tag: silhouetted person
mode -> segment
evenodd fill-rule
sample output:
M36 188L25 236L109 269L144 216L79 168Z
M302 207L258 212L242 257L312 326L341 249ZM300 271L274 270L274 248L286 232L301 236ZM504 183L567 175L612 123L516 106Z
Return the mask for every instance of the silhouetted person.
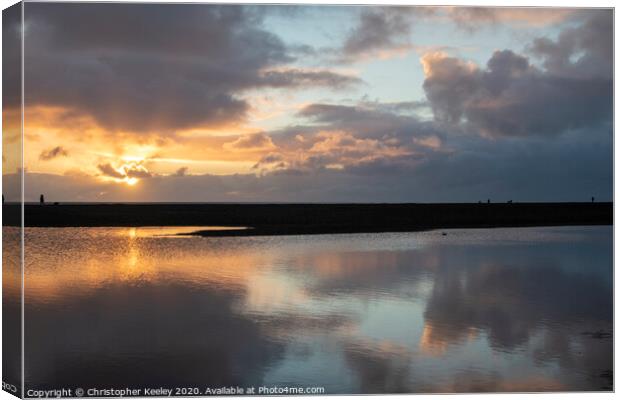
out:
M592 204L595 200L595 197L594 196L591 198Z
M43 194L41 194L40 197L40 205L44 205L45 203L45 199Z
M490 204L490 199L488 199L487 202L487 204Z

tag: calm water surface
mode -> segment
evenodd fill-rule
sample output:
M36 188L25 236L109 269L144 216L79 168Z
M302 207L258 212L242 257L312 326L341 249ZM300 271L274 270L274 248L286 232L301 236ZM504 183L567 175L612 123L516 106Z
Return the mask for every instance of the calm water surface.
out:
M239 386L283 385L324 386L327 393L610 390L612 382L612 227L565 227L473 230L448 230L446 237L440 232L231 238L163 237L160 232L130 228L26 228L26 389L68 387ZM11 228L4 228L9 239Z

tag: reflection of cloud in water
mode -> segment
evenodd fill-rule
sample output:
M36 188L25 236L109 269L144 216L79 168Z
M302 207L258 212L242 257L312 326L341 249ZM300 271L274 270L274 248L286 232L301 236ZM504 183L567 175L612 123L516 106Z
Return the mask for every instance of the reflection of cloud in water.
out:
M564 377L537 376L514 379L503 376L478 380L470 388L477 391L548 390L587 387L595 389L609 388L610 381L603 375L612 368L611 341L589 338L583 331L611 331L612 309L612 289L607 272L611 263L608 242L583 244L575 248L572 239L565 243L545 235L545 245L529 243L521 238L510 246L488 247L437 246L409 252L340 254L329 258L325 255L298 261L297 265L307 271L318 265L316 274L327 278L318 280L310 285L313 295L347 296L367 299L401 297L410 290L409 297L414 299L421 295L414 290L431 277L432 289L425 300L425 323L418 345L422 354L434 357L454 357L453 351L464 346L477 346L482 338L495 352L517 355L525 352L532 362L542 368L555 363L565 370ZM571 382L573 377L584 374L588 383ZM391 364L377 360L375 367L381 370ZM453 390L465 387L464 383L453 381ZM429 387L431 391L453 391L447 388ZM569 232L564 237L575 239L579 235ZM359 371L372 370L371 366L360 366ZM356 357L358 363L368 358ZM414 384L408 391L417 391Z
M456 342L471 341L477 337L477 331L471 327L466 328L463 332L459 334L459 341L453 341L445 340L445 335L441 333L437 334L437 328L431 323L425 323L423 333L419 343L420 348L424 354L435 356L444 356L446 353L450 345Z
M518 263L519 248L504 252L508 261L487 259L484 251L473 252L462 248L463 254L445 255L444 267L437 271L431 296L428 300L425 315L427 322L432 325L434 334L449 342L458 342L462 336L467 336L469 328L482 329L487 333L492 346L501 349L512 349L527 342L531 335L538 329L550 327L572 334L580 333L574 326L584 327L584 322L604 326L611 320L612 305L609 301L611 295L610 288L594 274L568 272L550 261L532 266ZM454 268L451 258L460 260L461 268ZM582 260L585 266L588 260Z
M408 378L410 374L410 354L406 349L396 348L390 344L384 344L380 348L368 347L367 343L354 342L347 345L344 349L346 361L356 375L359 381L359 388L356 389L361 393L398 393L413 392L412 388L408 383ZM399 350L397 353L393 350Z
M255 384L261 382L261 372L278 358L282 351L282 345L271 341L262 334L258 324L231 311L232 304L241 293L223 291L197 290L175 284L154 286L147 284L139 287L116 285L93 291L87 298L71 298L61 303L27 308L26 354L28 387L72 387L76 385L98 387L139 387L143 385L155 387L164 384L172 386L204 384L217 385Z
M464 246L433 233L389 234L398 246L392 248L382 235L358 235L261 238L201 238L173 239L107 234L105 230L77 229L30 230L27 234L36 239L27 250L27 378L45 385L80 384L121 386L129 384L252 384L305 383L324 384L331 392L358 393L601 389L608 386L611 367L611 340L581 333L612 330L611 236L603 228L590 238L587 227L582 241L574 228L567 228L562 242L540 228L528 243L526 230L519 230L517 241L486 241L487 237L510 237L510 230L477 231Z
M302 275L309 275L314 278L310 283L310 290L316 297L352 295L368 298L379 296L410 297L417 297L425 293L417 293L424 290L420 286L432 279L434 269L438 267L438 257L434 253L411 251L358 251L337 253L337 252L299 257L292 260L292 266L296 267L293 273L298 272Z
M472 340L472 332L484 332L491 348L497 351L512 353L527 352L535 364L544 367L545 363L556 362L570 374L585 372L591 386L599 389L608 383L600 376L604 370L612 368L610 340L596 340L583 335L583 331L601 329L608 332L612 330L612 287L601 278L597 269L608 267L605 258L610 256L608 252L602 251L602 260L591 259L588 251L575 252L558 246L552 250L549 245L542 251L543 257L525 256L527 250L522 245L503 250L503 257L497 257L490 249L451 249L442 251L442 266L436 273L432 292L426 304L424 337L420 344L429 353L441 348L440 355L449 354L449 346L458 346ZM563 382L531 381L528 389L526 383L499 384L499 379L482 380L476 386L480 391L511 390L558 390L560 385L568 384L570 378ZM569 253L575 264L584 267L578 270L559 265L553 256L556 251ZM463 384L458 384L455 390L460 391Z

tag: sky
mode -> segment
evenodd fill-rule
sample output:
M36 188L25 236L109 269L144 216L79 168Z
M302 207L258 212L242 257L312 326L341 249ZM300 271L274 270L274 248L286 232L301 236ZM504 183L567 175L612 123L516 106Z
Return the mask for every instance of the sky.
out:
M33 3L24 6L24 159L26 201L35 201L43 192L48 201L233 202L395 202L566 201L613 200L613 12L606 9L256 5ZM3 173L5 192L16 186L20 165L10 153L19 139L19 80L6 72L3 81L4 154ZM3 27L5 54L18 54L19 20L5 13Z

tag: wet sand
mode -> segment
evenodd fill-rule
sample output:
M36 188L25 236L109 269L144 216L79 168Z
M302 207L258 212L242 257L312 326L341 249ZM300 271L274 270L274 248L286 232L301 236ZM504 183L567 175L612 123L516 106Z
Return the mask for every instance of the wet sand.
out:
M194 234L205 236L241 236L351 233L399 232L435 229L546 226L589 225L613 225L613 203L515 203L393 204L77 204L41 205L27 204L24 211L26 227L98 227L121 226L239 226L253 228L244 230L201 231ZM3 208L3 224L7 226L20 226L19 206L7 203Z

